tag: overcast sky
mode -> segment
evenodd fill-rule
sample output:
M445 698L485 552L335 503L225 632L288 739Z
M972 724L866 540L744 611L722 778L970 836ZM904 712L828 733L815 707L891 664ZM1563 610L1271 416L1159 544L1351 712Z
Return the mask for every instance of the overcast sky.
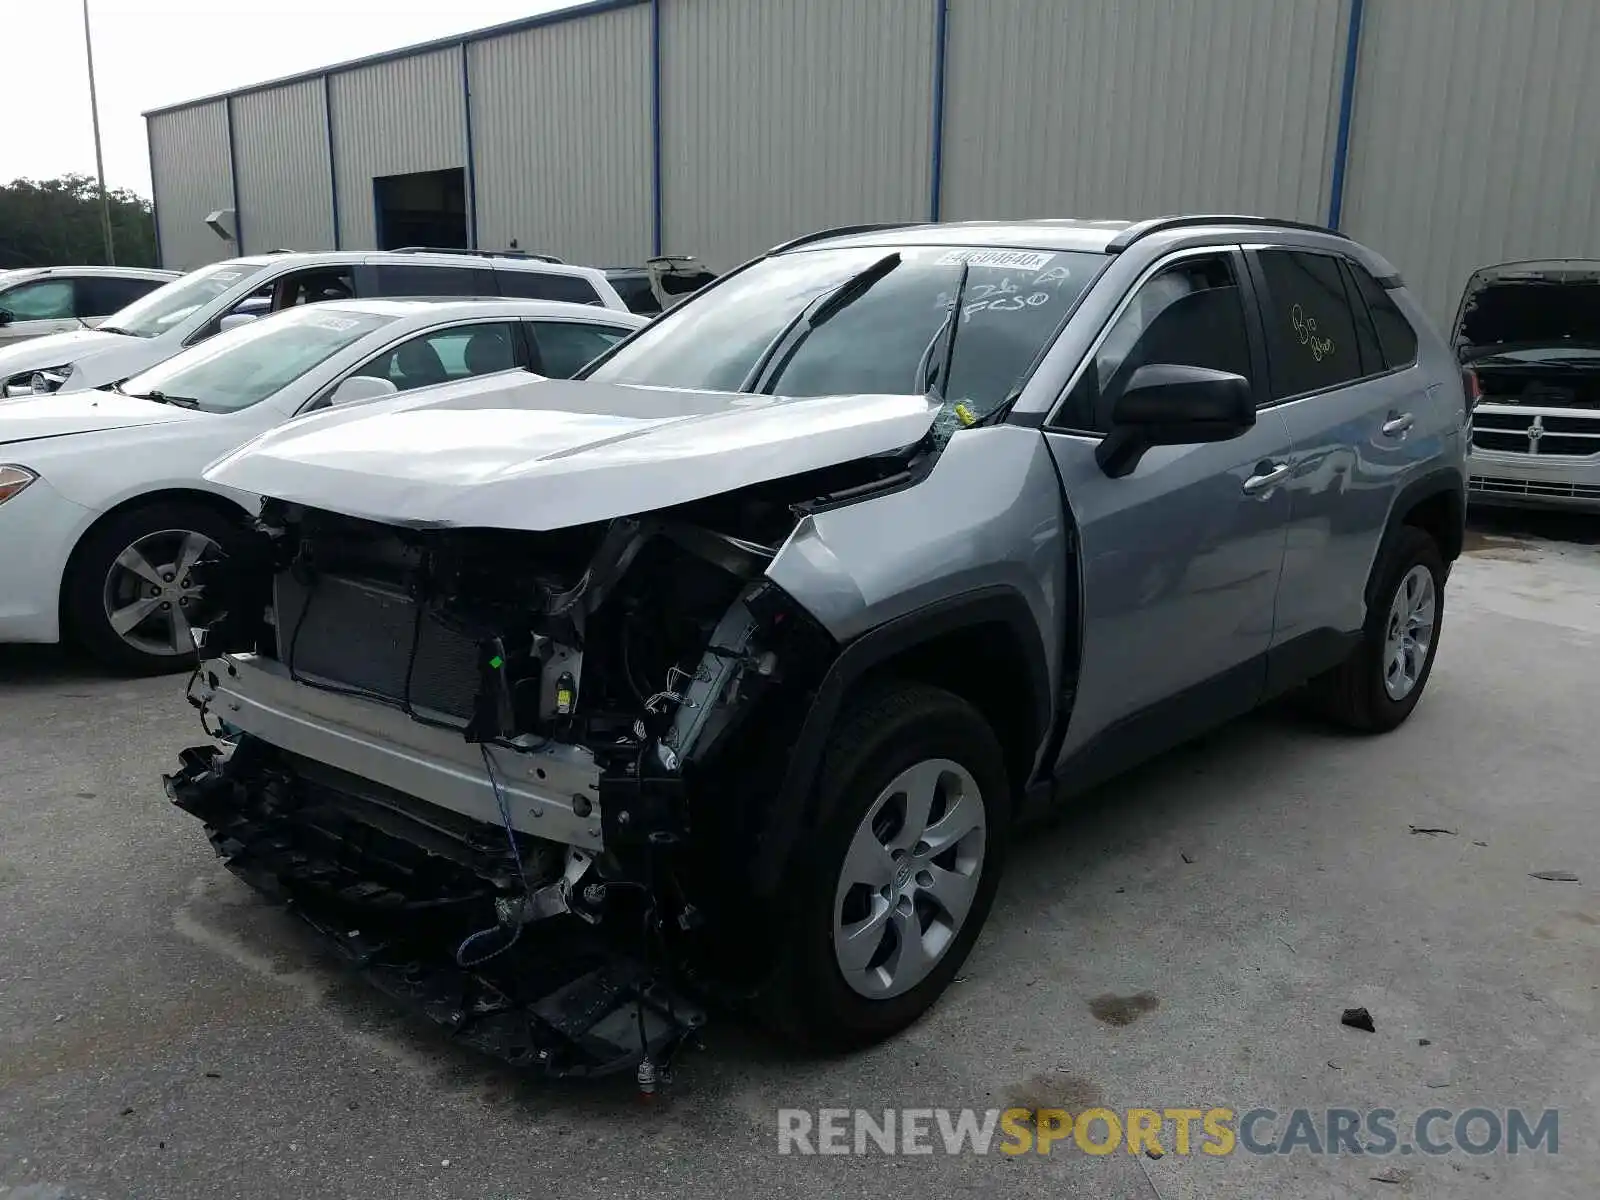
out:
M143 110L570 5L564 0L89 0L107 183L150 195ZM84 49L81 0L0 0L0 44L4 44L5 111L0 113L0 182L20 177L49 178L73 171L94 174L94 156Z

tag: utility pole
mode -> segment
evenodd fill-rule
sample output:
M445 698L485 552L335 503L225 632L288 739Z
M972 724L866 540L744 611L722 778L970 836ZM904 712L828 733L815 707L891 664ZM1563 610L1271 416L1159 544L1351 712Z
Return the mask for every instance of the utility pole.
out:
M85 40L98 184L101 208L105 258L108 265L115 264L112 227L108 194L106 188L94 69L88 0L83 0Z

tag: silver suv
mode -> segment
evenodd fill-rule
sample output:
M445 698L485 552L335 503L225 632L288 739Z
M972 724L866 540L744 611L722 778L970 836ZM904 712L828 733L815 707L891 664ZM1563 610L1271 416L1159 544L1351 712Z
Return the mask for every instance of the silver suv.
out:
M482 381L294 421L213 466L208 479L269 498L253 548L216 575L231 592L190 693L219 742L187 750L167 792L202 821L227 864L322 927L386 989L416 1001L474 1044L557 1072L656 1066L703 1018L706 998L741 998L812 1044L859 1046L900 1030L930 1006L960 967L988 914L1015 826L1117 771L1290 690L1352 728L1383 732L1403 722L1422 695L1439 641L1447 569L1463 543L1465 400L1459 366L1385 260L1329 231L1240 216L1119 223L1066 221L861 228L806 237L747 264L652 322L569 382Z

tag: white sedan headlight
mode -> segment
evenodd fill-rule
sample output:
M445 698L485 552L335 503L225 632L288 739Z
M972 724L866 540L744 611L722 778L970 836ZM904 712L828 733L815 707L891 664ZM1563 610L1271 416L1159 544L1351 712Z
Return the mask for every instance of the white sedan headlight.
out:
M51 394L60 389L72 374L72 364L48 367L25 374L13 376L5 383L4 398L14 398Z
M57 391L67 380L71 372L71 365L62 365L33 372L29 380L31 392L36 395L48 394Z
M20 465L0 465L0 505L19 493L37 479L36 473Z

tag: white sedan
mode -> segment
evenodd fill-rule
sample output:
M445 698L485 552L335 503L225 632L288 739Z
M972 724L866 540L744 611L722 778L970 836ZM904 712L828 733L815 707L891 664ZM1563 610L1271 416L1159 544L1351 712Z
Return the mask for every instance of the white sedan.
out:
M205 623L207 600L193 565L218 553L253 514L259 498L208 483L201 476L207 464L277 424L319 408L497 372L523 370L564 379L646 321L641 316L587 305L517 300L348 300L297 308L224 333L119 384L76 393L0 401L0 641L55 643L69 635L109 666L138 673L182 669L196 660L190 622Z

